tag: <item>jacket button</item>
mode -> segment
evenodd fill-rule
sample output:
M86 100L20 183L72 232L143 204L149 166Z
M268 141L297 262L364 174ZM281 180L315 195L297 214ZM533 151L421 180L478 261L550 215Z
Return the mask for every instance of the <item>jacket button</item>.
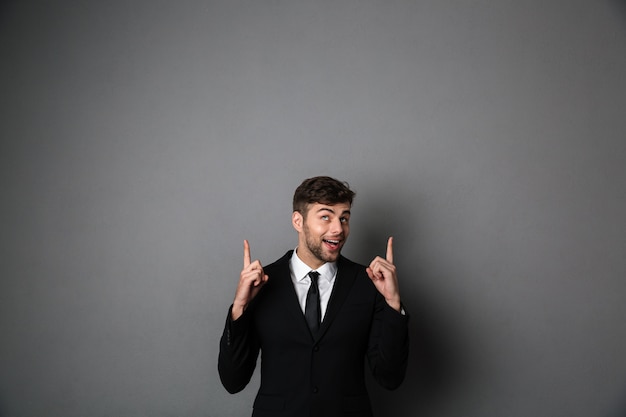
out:
M318 387L314 387L313 389L313 393L318 393L319 392Z
M319 351L319 346L317 345L315 345L313 350L316 352Z

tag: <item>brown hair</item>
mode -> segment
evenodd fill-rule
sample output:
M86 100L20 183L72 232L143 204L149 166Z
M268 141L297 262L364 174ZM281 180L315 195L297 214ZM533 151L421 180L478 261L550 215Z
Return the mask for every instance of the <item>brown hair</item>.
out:
M299 212L305 217L308 204L318 203L330 205L341 203L347 203L351 205L355 194L349 187L348 182L343 182L327 176L319 176L304 180L301 184L295 191L293 199L293 211Z

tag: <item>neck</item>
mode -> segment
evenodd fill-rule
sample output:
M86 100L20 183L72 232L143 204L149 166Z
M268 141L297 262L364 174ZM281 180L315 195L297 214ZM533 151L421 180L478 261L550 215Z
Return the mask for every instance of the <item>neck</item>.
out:
M303 253L300 249L300 247L296 248L296 253L299 259L309 267L314 270L318 269L326 263L309 253Z

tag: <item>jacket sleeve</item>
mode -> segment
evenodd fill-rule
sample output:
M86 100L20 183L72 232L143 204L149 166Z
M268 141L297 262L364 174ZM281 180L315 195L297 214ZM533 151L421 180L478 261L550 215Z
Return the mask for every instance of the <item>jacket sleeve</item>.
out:
M252 325L251 314L244 314L236 320L232 320L231 312L232 305L229 310L223 334L220 341L220 349L218 361L218 370L222 384L229 393L233 394L242 391L250 380L254 371L260 347Z
M375 379L382 387L392 390L396 388L403 382L406 372L409 350L408 321L409 317L404 310L400 313L388 306L382 297L378 297L373 318L367 355L370 368Z

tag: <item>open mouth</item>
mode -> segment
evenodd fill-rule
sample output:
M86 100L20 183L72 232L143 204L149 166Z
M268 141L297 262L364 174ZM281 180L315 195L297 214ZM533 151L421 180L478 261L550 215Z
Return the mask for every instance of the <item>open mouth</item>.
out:
M327 239L323 239L323 241L329 248L333 250L337 250L340 246L341 242L341 240Z

